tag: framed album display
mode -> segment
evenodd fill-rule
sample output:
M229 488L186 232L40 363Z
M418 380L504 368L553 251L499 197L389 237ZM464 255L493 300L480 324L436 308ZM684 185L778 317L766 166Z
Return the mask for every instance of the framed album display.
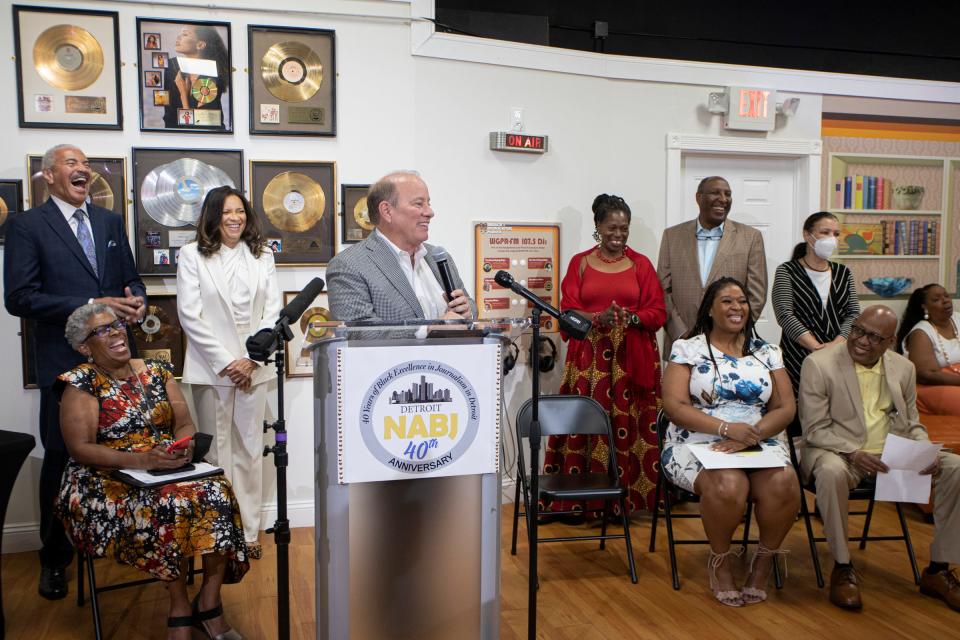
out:
M24 212L23 197L23 182L19 179L0 179L0 245L4 244L6 225L9 219Z
M139 274L144 275L175 275L180 248L196 239L196 227L207 192L226 184L243 192L243 159L241 150L133 148L134 244Z
M126 157L88 157L91 170L91 177L88 195L88 202L124 216L125 229L127 216ZM30 206L32 208L42 205L49 197L49 189L42 172L42 155L27 155L27 165L30 178L29 188Z
M120 76L118 12L13 5L14 44L16 64L18 104L18 120L20 128L123 129Z
M327 324L335 322L329 310L327 293L321 293L317 297L303 314L297 323L289 325L294 336L292 340L285 342L285 369L287 378L312 377L313 371L311 346L321 339L329 336L333 329ZM284 306L288 304L301 292L295 291L286 291L284 295Z
M137 58L139 67L140 131L187 131L217 133L233 133L231 31L229 23L219 22L137 18Z
M142 323L132 325L132 331L137 352L141 358L158 360L171 363L176 378L182 377L185 351L185 336L179 321L176 294L165 293L161 294L148 294L148 305Z
M39 389L36 353L36 320L20 318L20 325L21 354L22 370L22 380L24 389Z
M370 185L345 184L341 186L342 219L341 224L341 242L345 244L350 243L355 243L365 238L373 231L374 227L370 220L366 200L367 193Z
M336 252L335 221L335 197L336 171L334 162L278 161L255 161L250 162L252 205L260 218L266 240L275 253L275 261L278 266L324 266Z
M336 136L336 93L335 32L331 30L251 25L248 29L249 75L249 117L251 134L275 135Z

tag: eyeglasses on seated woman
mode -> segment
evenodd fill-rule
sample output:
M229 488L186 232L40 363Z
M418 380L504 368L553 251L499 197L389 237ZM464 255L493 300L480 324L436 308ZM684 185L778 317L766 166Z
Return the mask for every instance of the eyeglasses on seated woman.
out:
M74 311L66 322L65 339L89 361L59 376L55 389L61 394L61 429L70 456L55 509L77 549L92 557L110 557L135 567L167 583L170 600L167 637L174 640L189 638L193 626L212 638L235 640L242 637L225 622L221 604L220 585L239 581L248 568L241 517L230 483L222 476L170 483L160 488L140 488L114 478L112 472L118 469L162 470L182 467L193 454L190 448L168 453L168 445L196 432L183 396L166 362L132 359L126 325L106 304L87 304ZM201 552L204 572L203 584L191 604L186 587L187 560Z

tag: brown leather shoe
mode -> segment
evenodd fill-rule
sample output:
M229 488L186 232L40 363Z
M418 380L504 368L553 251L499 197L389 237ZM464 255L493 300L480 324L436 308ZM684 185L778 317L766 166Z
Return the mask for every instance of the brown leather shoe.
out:
M948 569L934 574L930 574L926 571L922 572L920 583L920 592L925 595L943 600L951 609L960 612L960 582L954 570Z
M830 599L831 603L841 608L851 610L860 610L862 606L859 583L859 578L853 566L844 567L835 565L831 574Z

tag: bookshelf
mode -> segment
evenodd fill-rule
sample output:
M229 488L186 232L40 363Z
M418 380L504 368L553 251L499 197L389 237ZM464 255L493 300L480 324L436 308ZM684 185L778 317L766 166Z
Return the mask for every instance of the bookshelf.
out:
M882 222L901 222L903 230L928 230L930 235L918 234L934 244L925 254L837 254L836 261L848 264L853 271L858 293L863 300L882 300L861 283L869 278L887 276L905 276L913 278L913 287L895 298L906 299L913 288L931 282L943 283L950 290L956 290L957 268L952 268L944 256L951 256L955 262L957 250L951 248L956 238L950 223L953 200L957 200L953 186L960 181L960 158L832 152L828 158L828 181L825 185L827 210L836 215L842 223L870 225ZM915 184L924 187L924 193L918 209L878 208L850 208L837 207L835 199L835 184L844 184L844 177L857 175L874 176L884 179L884 189L887 193L886 206L893 207L893 187ZM909 249L919 249L922 239L916 244L908 242ZM936 228L936 239L931 233ZM904 244L898 240L898 249Z

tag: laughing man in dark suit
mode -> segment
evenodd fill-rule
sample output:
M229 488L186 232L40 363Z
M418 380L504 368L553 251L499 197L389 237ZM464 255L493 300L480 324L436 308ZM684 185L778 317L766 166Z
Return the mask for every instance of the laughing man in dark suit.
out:
M73 310L89 302L106 303L122 318L130 322L142 320L146 307L146 288L138 275L121 216L86 202L92 176L88 160L81 150L70 145L56 145L43 156L42 171L51 196L45 203L11 220L7 228L4 252L4 300L6 309L13 315L36 321L36 366L41 395L39 434L45 450L39 489L42 548L40 552L41 570L39 594L48 599L64 598L67 592L65 569L71 562L73 550L61 524L52 513L68 456L60 431L58 400L52 390L55 377L79 364L81 356L69 346L64 336L66 319Z
M467 295L452 259L447 261L451 271L452 299L447 300L441 282L433 247L427 244L430 223L434 216L427 185L415 172L396 172L379 179L369 190L367 200L370 219L377 229L361 242L334 257L328 265L327 274L331 312L337 320L389 323L417 319L443 319L472 318L476 316L476 303Z

